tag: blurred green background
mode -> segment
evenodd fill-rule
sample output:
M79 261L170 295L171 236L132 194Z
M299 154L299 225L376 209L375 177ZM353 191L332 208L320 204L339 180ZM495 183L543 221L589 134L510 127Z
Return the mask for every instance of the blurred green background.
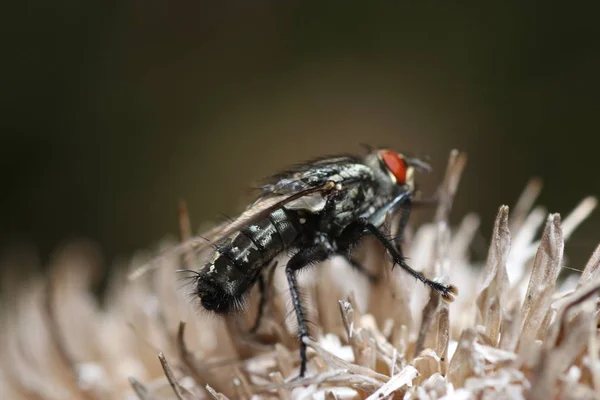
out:
M436 172L421 179L424 191L430 194L440 180L450 148L468 151L469 161L454 209L455 222L470 210L483 216L482 235L489 237L494 216L501 203L513 204L529 178L538 174L546 183L540 202L565 216L585 195L600 193L598 152L599 134L600 53L597 12L564 4L498 5L475 3L470 6L350 2L256 1L219 2L89 1L13 2L3 14L2 101L0 176L2 181L0 243L4 249L24 241L34 243L44 258L56 247L74 238L86 237L98 242L108 260L148 247L168 233L177 233L177 201L187 199L194 225L238 211L246 198L244 190L259 178L289 164L326 153L360 151L359 142L392 147L430 156ZM567 250L573 268L581 268L600 239L600 218L598 212L576 232Z

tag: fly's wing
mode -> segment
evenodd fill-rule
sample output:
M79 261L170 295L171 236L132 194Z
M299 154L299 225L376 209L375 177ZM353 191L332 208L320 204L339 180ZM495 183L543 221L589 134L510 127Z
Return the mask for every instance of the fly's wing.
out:
M194 251L198 254L207 248L213 241L209 238L217 235L220 230L224 229L227 223L221 223L207 232L195 237L192 237L168 249L163 251L158 255L148 262L137 267L129 274L128 279L131 281L137 279L148 272L159 267L161 262L165 257L184 254L189 251Z
M235 219L219 225L203 235L189 239L157 256L150 263L143 265L132 272L128 278L134 279L159 266L159 261L168 255L182 254L193 249L197 254L207 249L211 244L219 242L234 233L266 217L276 210L297 200L319 193L325 193L334 189L337 183L343 183L346 188L366 178L371 179L371 173L368 169L357 157L350 155L336 155L314 159L292 167L273 176L264 181L264 185L260 188L262 195L239 216Z
M328 181L322 185L302 190L292 194L279 195L266 197L255 203L253 207L243 212L240 216L230 223L216 235L211 241L217 242L238 231L260 220L265 218L273 212L278 209L293 201L315 193L322 193L330 191L335 187L335 183Z
M222 224L212 229L204 235L195 237L185 241L159 255L150 262L139 267L132 272L129 276L129 280L134 280L149 271L156 268L161 264L158 261L168 255L174 255L181 254L192 249L198 253L204 250L213 243L217 243L234 233L260 220L265 218L273 212L289 203L304 197L317 193L325 193L331 191L336 186L335 182L327 181L321 185L309 188L290 194L285 194L266 196L260 199L233 221Z
M272 176L266 179L260 189L263 195L257 202L269 196L289 194L321 186L327 182L333 180L337 182L333 177L338 176L345 170L349 169L351 166L362 165L361 161L353 155L336 155L335 156L323 157L311 160L304 163L295 165L290 168ZM344 180L341 176L339 180Z

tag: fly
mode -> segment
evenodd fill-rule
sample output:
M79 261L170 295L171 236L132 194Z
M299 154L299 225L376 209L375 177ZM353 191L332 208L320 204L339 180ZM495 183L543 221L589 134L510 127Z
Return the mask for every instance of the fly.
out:
M258 329L265 300L265 284L262 271L284 252L290 252L292 256L284 267L298 325L298 335L300 342L300 378L305 375L307 362L304 338L308 336L306 316L298 291L297 272L308 266L320 263L334 256L342 256L355 268L372 280L376 279L363 266L352 257L352 252L366 235L374 236L385 248L394 263L438 293L447 302L453 301L458 292L455 286L432 281L410 267L406 262L401 249L401 237L409 217L415 192L415 170L431 170L427 163L388 149L373 149L365 156L344 155L315 159L275 175L265 181L256 200L237 218L219 226L206 235L209 243L198 244L198 238L183 244L178 249L194 244L200 252L212 242L214 249L208 260L196 273L194 279L194 295L198 297L203 308L223 315L239 309L253 286L258 282L261 295L259 314L252 330ZM401 212L397 237L391 240L382 229L387 218Z

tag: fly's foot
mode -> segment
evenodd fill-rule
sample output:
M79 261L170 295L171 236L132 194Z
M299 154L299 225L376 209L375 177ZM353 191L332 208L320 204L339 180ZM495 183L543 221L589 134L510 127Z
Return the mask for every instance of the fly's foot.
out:
M445 302L450 303L454 301L458 295L458 288L451 284L449 285L445 285L443 289L441 290L441 294L442 298Z

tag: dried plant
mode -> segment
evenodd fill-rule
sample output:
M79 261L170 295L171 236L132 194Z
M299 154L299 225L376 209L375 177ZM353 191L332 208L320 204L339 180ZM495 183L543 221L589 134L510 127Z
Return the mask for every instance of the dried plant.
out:
M129 283L122 268L111 278L105 302L101 307L90 291L97 265L90 246L73 245L64 249L55 259L46 278L34 272L32 260L2 267L24 271L30 277L25 283L13 276L4 279L1 313L0 398L5 399L197 399L320 398L324 399L393 398L415 399L600 398L600 371L598 321L600 285L600 245L579 277L557 282L563 263L563 243L596 205L596 199L586 198L563 222L558 214L547 215L540 207L530 210L540 189L539 180L532 181L510 214L507 205L499 208L485 265L473 265L467 251L480 222L477 216L468 214L454 231L449 228L448 217L465 161L464 155L452 152L439 196L440 200L434 222L419 227L407 237L406 248L414 268L459 286L459 296L450 306L399 269L391 270L385 252L371 241L361 248L364 263L385 278L372 285L337 258L300 275L315 327L309 353L308 377L296 381L299 360L285 281L281 269L276 270L269 288L267 309L262 327L254 336L248 332L258 308L253 295L247 313L222 319L198 311L188 297L185 283L174 270L193 267L194 256L162 258L161 267ZM190 235L189 223L182 208L182 235ZM149 259L148 255L133 260L134 267ZM535 241L536 233L545 221L541 240Z

